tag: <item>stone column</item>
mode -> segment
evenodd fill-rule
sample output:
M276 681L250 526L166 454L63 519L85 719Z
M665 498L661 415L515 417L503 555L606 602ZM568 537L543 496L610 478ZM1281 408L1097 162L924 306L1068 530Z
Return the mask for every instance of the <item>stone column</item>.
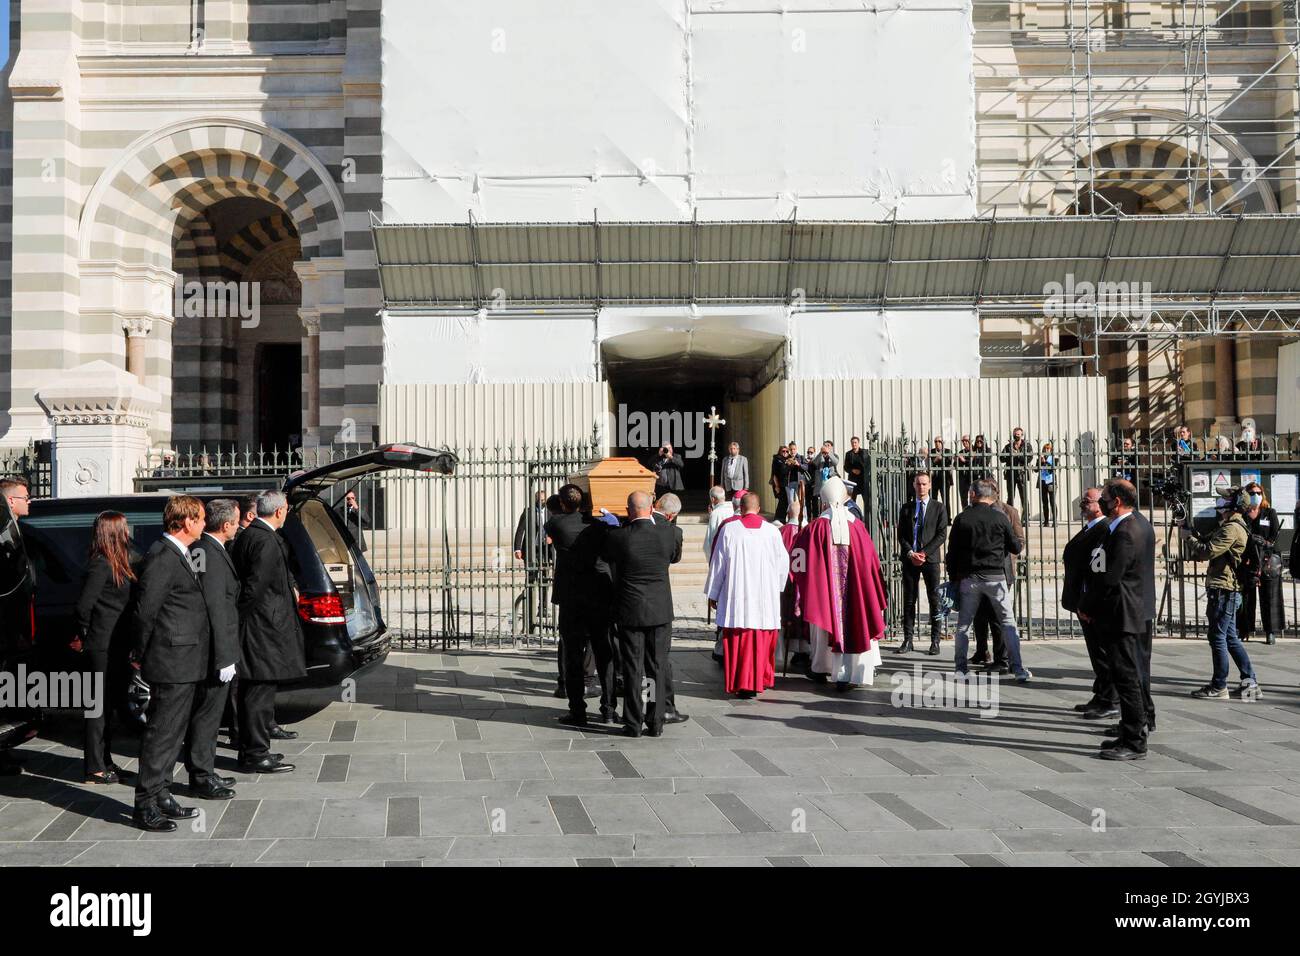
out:
M1230 335L1220 335L1214 339L1215 397L1215 428L1232 434L1237 422L1234 341Z
M320 314L318 309L304 309L299 310L305 333L302 342L302 359L304 399L303 444L307 447L319 446L319 364Z
M105 361L99 360L76 367L57 377L57 383L41 388L35 397L48 416L53 435L53 495L60 497L86 497L132 493L136 470L145 462L150 445L149 428L160 401L157 393L139 383L135 376Z
M127 336L126 353L126 369L143 385L147 378L146 359L146 342L152 330L153 319L146 317L123 318L122 326Z

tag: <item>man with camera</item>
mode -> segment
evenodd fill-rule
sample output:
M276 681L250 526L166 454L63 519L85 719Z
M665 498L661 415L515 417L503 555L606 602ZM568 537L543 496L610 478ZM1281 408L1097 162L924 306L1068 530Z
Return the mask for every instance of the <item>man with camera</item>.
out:
M1242 599L1237 571L1248 543L1249 533L1242 514L1250 508L1249 497L1239 488L1220 489L1214 505L1219 523L1208 536L1199 535L1192 528L1184 526L1179 530L1187 544L1187 557L1194 561L1208 561L1206 576L1207 612L1213 667L1211 683L1192 692L1192 696L1201 699L1228 699L1229 656L1237 664L1241 683L1234 695L1249 700L1260 696L1258 681L1237 628L1237 615Z
M657 458L651 463L650 468L655 474L655 498L657 499L670 492L681 492L685 490L682 475L684 463L681 455L675 453L671 443L664 443L658 450Z

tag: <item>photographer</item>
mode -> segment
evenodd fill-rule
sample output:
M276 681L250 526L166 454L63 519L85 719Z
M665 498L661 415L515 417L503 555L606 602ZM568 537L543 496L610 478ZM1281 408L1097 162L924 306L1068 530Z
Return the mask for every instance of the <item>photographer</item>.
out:
M1204 539L1185 525L1179 529L1185 540L1189 538L1187 556L1192 561L1209 561L1206 574L1207 612L1213 667L1212 679L1209 684L1192 692L1192 696L1201 699L1228 699L1227 683L1230 655L1240 671L1240 686L1236 694L1246 700L1259 696L1258 683L1249 658L1237 632L1237 613L1242 603L1238 573L1250 535L1242 515L1250 507L1248 495L1236 489L1220 490L1215 506L1219 522L1212 535Z
M1243 596L1238 617L1238 631L1243 642L1248 641L1255 628L1257 593L1261 622L1268 644L1275 644L1277 635L1285 629L1284 602L1281 577L1282 559L1275 546L1281 530L1280 521L1258 482L1251 482L1244 487L1250 505L1243 516L1250 537L1238 572Z
M684 492L684 486L682 475L684 464L682 457L674 452L673 447L670 443L666 443L658 449L658 457L649 465L656 477L656 499L669 492Z

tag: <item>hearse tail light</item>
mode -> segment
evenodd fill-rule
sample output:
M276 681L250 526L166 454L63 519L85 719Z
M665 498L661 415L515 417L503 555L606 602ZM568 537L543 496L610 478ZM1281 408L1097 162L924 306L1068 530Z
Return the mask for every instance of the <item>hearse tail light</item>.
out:
M297 608L300 617L306 622L321 624L342 624L347 623L341 598L336 594L311 595L301 594L298 599Z

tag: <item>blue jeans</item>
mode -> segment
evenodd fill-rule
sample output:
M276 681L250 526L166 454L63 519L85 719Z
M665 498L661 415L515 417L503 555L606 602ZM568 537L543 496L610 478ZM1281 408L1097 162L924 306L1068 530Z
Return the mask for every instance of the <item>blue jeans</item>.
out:
M955 638L955 671L963 674L967 672L967 657L969 645L969 632L982 598L987 597L994 612L995 626L1002 630L1009 664L1013 672L1018 678L1025 677L1028 673L1021 660L1020 647L1013 609L1011 592L1004 580L979 580L969 577L962 579L959 590L960 598L957 632Z
M1226 687L1229 673L1229 655L1236 664L1243 681L1256 682L1256 678L1247 652L1239 637L1237 627L1237 612L1241 605L1242 598L1239 592L1210 587L1207 591L1207 613L1209 628L1209 641L1212 653L1213 667L1212 687L1217 690Z

